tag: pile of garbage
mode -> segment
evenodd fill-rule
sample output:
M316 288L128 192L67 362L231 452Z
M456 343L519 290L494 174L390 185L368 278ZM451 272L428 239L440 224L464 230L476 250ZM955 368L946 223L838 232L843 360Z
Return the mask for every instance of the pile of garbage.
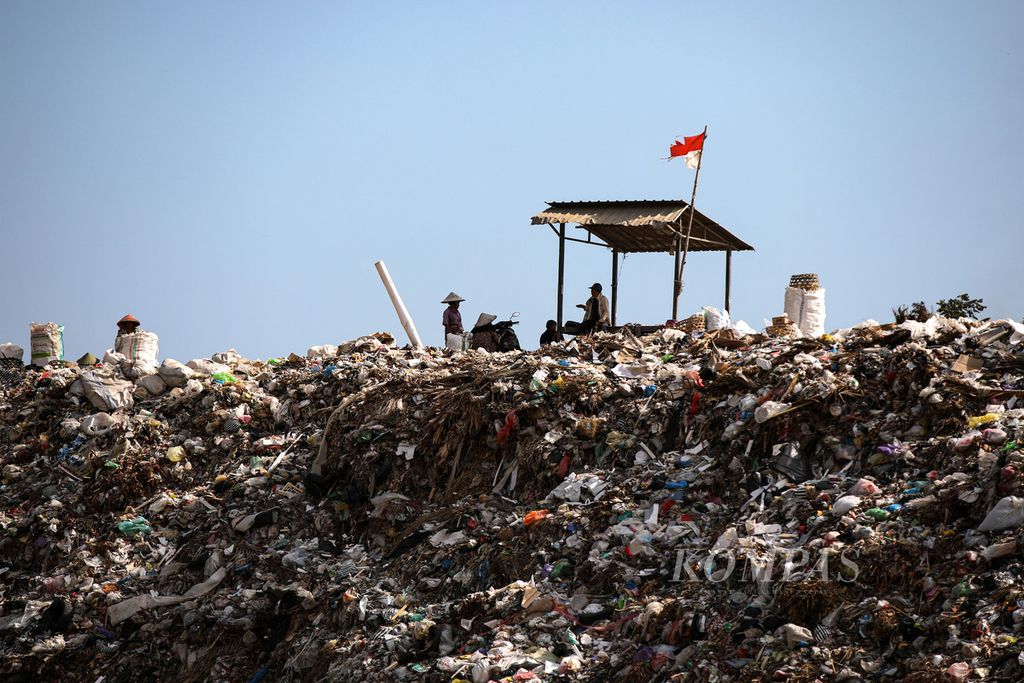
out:
M937 318L898 325L867 323L828 335L795 339L667 329L653 335L599 334L523 353L401 349L384 333L279 359L252 361L230 351L185 363L137 364L117 359L87 367L61 361L22 369L0 386L0 681L486 681L1022 680L1024 668L1024 325Z

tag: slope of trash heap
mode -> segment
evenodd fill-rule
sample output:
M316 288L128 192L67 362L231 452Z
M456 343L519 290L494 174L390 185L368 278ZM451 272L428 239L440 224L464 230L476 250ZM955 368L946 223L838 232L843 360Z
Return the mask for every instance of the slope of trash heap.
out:
M726 334L600 335L534 351L497 354L402 350L384 333L263 363L231 353L153 368L114 365L91 369L61 363L8 375L0 389L0 650L0 681L471 681L1022 680L1024 616L1024 499L1019 498L1024 442L1024 327L1012 321L983 322L932 318L926 323L866 324L817 339L734 338Z

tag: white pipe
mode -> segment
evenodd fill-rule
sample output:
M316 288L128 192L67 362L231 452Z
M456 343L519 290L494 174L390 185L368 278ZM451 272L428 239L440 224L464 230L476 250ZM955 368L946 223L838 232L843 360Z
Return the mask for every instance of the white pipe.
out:
M394 284L386 266L383 261L378 261L374 264L381 278L394 306L400 321L406 332L414 348L418 349L423 348L423 344L419 336L416 328Z

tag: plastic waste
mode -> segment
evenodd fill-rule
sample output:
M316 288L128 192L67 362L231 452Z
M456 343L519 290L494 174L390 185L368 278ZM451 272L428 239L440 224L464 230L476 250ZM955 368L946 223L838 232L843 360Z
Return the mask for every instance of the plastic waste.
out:
M1008 496L999 500L988 513L982 522L978 527L978 531L986 532L1019 527L1024 523L1024 498L1013 496Z
M841 516L845 514L860 505L862 499L858 496L852 495L847 495L838 499L832 507L832 513L837 516Z
M755 409L754 414L755 419L758 424L763 423L782 413L791 407L791 404L773 401L767 401Z
M121 522L117 525L118 531L128 536L149 534L152 530L148 521L145 517L139 516L130 520L126 520Z

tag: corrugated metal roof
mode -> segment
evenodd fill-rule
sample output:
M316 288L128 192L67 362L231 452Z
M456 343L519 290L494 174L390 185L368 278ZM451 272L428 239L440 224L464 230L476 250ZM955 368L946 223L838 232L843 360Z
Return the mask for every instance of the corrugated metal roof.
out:
M647 252L671 252L674 248L677 232L685 232L689 220L688 203L682 200L627 200L623 201L598 201L548 202L548 208L532 217L531 223L535 225L576 224L597 236L609 246L628 253ZM689 251L743 251L754 250L751 246L697 210L694 215Z

